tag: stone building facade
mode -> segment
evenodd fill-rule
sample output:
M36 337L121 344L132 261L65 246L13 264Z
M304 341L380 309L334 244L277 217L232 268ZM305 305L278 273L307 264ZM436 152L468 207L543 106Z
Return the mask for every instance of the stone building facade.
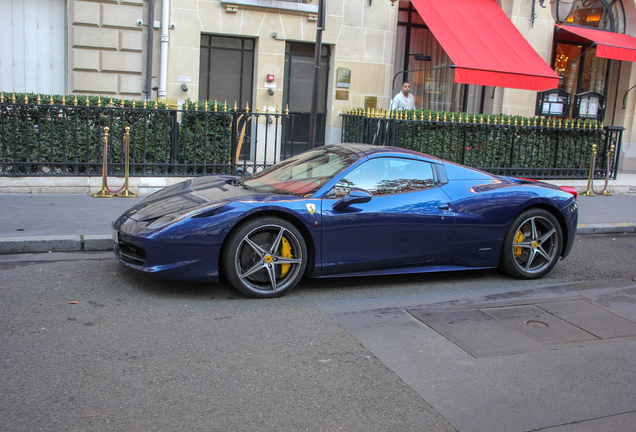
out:
M0 12L11 15L18 24L22 18L24 29L13 28L13 35L1 50L0 90L76 94L97 94L138 100L145 97L142 92L150 81L149 97L173 100L221 99L263 111L277 108L303 113L307 111L307 96L312 87L313 45L316 35L317 0L298 2L275 0L154 0L154 19L149 24L149 0L25 0L22 9L4 4ZM323 63L328 66L320 88L323 135L321 142L339 142L341 130L340 112L348 108L369 105L387 109L397 88L392 85L395 73L404 68L404 54L403 17L409 1L371 0L328 0L326 11L326 25L323 35ZM636 90L625 93L636 84L636 68L632 62L609 60L603 91L608 97L605 123L625 127L621 169L636 170ZM549 7L543 8L536 2L524 0L498 0L499 4L519 32L549 66L555 68L555 26ZM460 111L533 116L537 92L510 88L469 86L452 90L465 95L463 105L448 106ZM615 30L636 37L636 6L634 0L624 0L612 3L620 22ZM30 48L39 43L56 51L48 54ZM151 62L148 64L148 32L153 38ZM18 40L20 31L41 41ZM582 2L593 8L608 2L599 0ZM14 57L13 70L7 66L6 57ZM339 79L339 72L348 72L348 81ZM63 42L60 49L52 42L61 38ZM476 100L468 104L468 94ZM43 34L48 30L58 36ZM627 104L621 109L624 96ZM409 79L420 80L412 74Z

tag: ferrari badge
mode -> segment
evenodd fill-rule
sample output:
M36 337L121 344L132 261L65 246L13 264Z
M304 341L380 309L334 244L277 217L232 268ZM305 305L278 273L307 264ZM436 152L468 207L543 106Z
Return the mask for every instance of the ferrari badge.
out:
M312 216L314 214L316 210L316 206L313 204L306 204L307 209Z

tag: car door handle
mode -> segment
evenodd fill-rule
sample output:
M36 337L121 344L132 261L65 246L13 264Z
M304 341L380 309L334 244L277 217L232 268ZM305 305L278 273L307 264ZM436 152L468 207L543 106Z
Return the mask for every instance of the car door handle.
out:
M444 204L440 205L439 204L438 209L443 210L450 210L451 208L450 204L448 203Z

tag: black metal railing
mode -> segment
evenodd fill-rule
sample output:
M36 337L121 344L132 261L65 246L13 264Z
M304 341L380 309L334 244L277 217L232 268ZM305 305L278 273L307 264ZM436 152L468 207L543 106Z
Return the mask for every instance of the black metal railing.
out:
M251 174L286 158L293 147L293 114L274 112L262 113L233 109L214 103L196 103L188 101L181 110L168 109L161 105L147 106L121 101L122 107L111 101L102 107L98 98L85 101L51 100L47 103L31 101L33 94L24 102L0 100L0 176L90 176L102 174L103 128L107 126L110 131L108 154L108 175L124 175L124 150L123 145L124 127L130 127L130 176L193 176L228 173Z
M354 110L343 114L342 141L394 146L411 149L437 157L500 175L545 179L588 179L593 144L597 146L599 163L595 170L595 178L604 178L608 169L606 156L612 145L616 148L609 167L611 178L616 179L623 127L603 127L595 122L566 121L550 119L498 116L468 115L464 113L414 112L394 112L391 119L384 112L369 110Z

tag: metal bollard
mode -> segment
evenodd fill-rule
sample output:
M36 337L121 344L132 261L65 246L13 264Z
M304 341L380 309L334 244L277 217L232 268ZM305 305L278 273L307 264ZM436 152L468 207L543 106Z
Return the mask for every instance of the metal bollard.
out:
M596 194L592 192L592 179L595 166L596 158L596 145L595 143L592 147L592 156L591 161L588 178L587 189L584 193L580 195L587 196L592 196L592 197L596 196Z
M107 154L109 127L103 127L104 135L103 142L104 148L103 152L102 187L101 191L92 195L93 197L102 198L111 198L115 196L115 195L109 192L107 185L107 178L106 180L107 172Z
M117 193L116 196L120 197L129 198L133 198L138 196L129 190L129 159L130 148L129 141L130 131L130 127L126 126L125 129L124 141L125 151L125 179L124 188L123 192Z

